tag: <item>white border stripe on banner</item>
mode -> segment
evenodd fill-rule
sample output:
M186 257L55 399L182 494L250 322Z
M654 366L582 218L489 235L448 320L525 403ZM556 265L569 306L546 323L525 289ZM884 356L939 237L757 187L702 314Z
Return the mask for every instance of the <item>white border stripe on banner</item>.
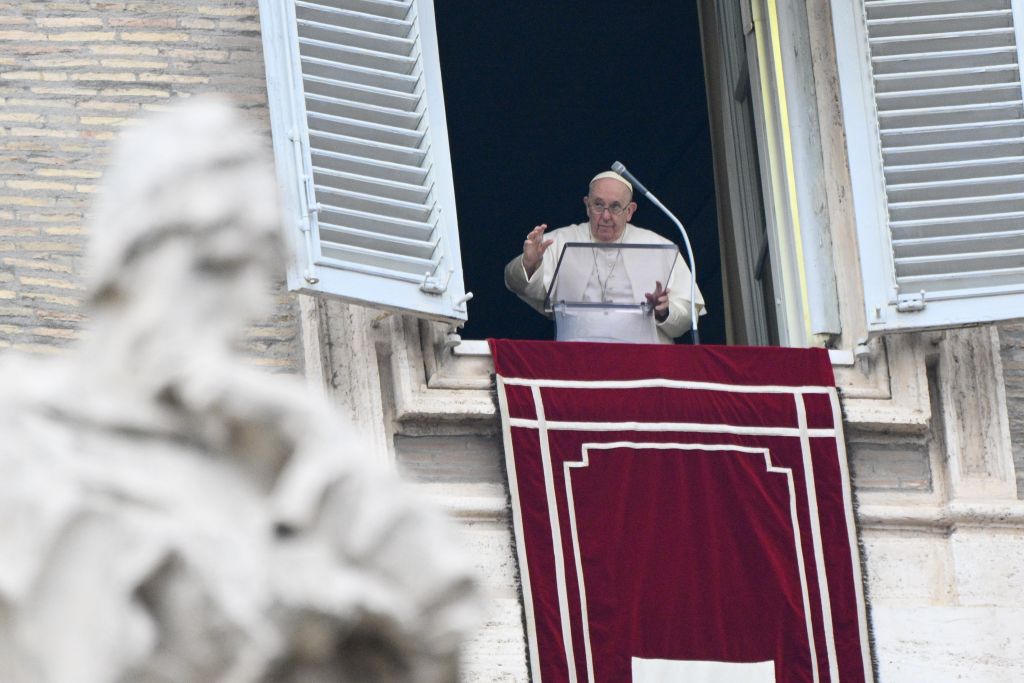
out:
M511 501L513 528L517 540L516 549L519 566L520 579L525 607L525 614L532 680L541 681L540 670L540 661L535 617L533 609L533 598L526 552L526 545L518 487L518 483L511 429L503 429L503 442L505 450L506 467ZM509 424L509 413L503 378L496 374L496 384L500 413L505 424Z
M737 393L791 394L797 393L827 394L831 388L826 386L813 386L740 385L656 378L633 380L570 380L505 378L505 384L511 386L525 386L547 388L575 388L579 389L650 388L655 387L718 391Z
M825 567L823 546L821 538L820 523L813 469L813 461L810 445L803 394L793 394L796 405L798 422L801 431L800 444L804 462L805 485L807 492L807 500L812 532L820 598L822 605L822 612L826 649L829 665L830 681L839 681L829 587Z
M577 527L574 496L569 469L579 464L563 461L563 470L567 500L578 592L579 596L585 655L587 664L588 681L592 683L595 681L590 633L589 617L584 575ZM587 444L583 444L583 460L589 463L587 451ZM566 589L568 593L568 585Z
M705 423L643 422L632 421L616 422L552 421L544 420L544 431L629 431L652 432L669 431L734 434L748 436L774 436L798 438L806 434L813 437L835 438L836 434L833 429L807 429L780 427L752 427ZM510 418L509 423L511 427L539 429L539 421L526 418Z
M566 587L564 560L562 543L553 476L553 470L548 438L544 417L544 408L539 387L534 386L532 391L539 428L540 447L548 506L549 521L551 529L555 559L555 569L562 633L570 683L576 683L577 676Z
M874 676L867 622L859 549L856 536L854 511L851 496L852 487L850 480L842 423L842 415L837 391L833 390L830 395L833 422L837 430L837 436L835 440L844 493L843 497L851 558L852 571L856 598L863 665L867 681L874 681Z

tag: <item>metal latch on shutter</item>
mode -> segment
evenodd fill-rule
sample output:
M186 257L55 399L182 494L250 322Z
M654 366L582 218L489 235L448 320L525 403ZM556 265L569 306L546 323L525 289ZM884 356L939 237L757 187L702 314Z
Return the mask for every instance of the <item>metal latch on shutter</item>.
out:
M425 273L423 280L420 285L419 289L427 294L440 295L446 291L454 273L454 269L449 269L446 280L443 283L431 273Z
M316 201L313 180L310 174L303 172L301 176L302 188L301 197L304 201L305 207L304 215L299 215L298 226L303 235L305 245L306 261L306 268L303 276L307 283L316 284L320 281L316 273L316 266L314 260L314 249L312 224L318 219L319 205ZM294 161L296 169L304 169L303 159L304 155L301 138L295 129L288 129L288 138L293 144Z
M922 311L925 307L925 293L922 289L919 293L901 294L897 297L897 304L896 308L898 312L915 312Z

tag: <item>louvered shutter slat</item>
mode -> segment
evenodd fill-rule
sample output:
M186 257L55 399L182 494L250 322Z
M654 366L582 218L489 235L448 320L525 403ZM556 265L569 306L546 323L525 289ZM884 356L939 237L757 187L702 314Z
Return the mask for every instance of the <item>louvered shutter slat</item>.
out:
M315 161L316 166L343 173L348 172L360 174L377 179L409 184L418 184L423 182L427 175L428 169L417 166L412 166L374 161L360 157L324 151L320 151L316 156Z
M316 184L336 190L393 199L411 203L426 203L429 190L420 184L414 184L398 182L319 167L315 167L314 171Z
M370 232L377 232L383 235L393 235L406 238L427 241L432 238L434 231L434 224L410 219L404 219L352 208L344 208L326 207L321 209L322 216L321 220L328 225L336 225L342 227L351 227Z
M987 252L964 252L935 255L918 255L896 258L901 265L907 277L920 276L930 276L934 274L934 264L939 261L946 262L956 262L958 272L982 272L987 269L997 271L1018 268L1024 268L1024 250L1002 250L996 257Z
M1010 194L1024 187L1024 174L1007 176L965 177L942 181L932 180L919 183L909 183L889 186L890 205L897 202L924 201L928 200L969 198L983 194L995 195L1000 194Z
M890 202L890 215L894 222L904 218L927 219L977 215L982 213L995 214L1024 211L1024 194L1016 193L1007 195L985 196L975 196L926 201Z
M978 123L1020 118L1023 104L1018 100L1013 101L982 104L956 104L943 107L917 108L900 111L877 111L877 117L882 127L881 134L884 135L890 130L898 128L926 125L953 125L961 123L980 122Z
M382 88L377 88L360 84L340 81L310 75L303 80L307 92L361 104L407 112L416 111L420 103L419 99L416 95Z
M947 107L980 104L1012 103L1020 101L1020 85L1016 81L1008 83L995 83L984 85L937 87L921 90L903 91L880 93L876 97L879 111L935 109Z
M325 223L321 228L322 233L328 233L325 238L332 243L382 251L387 251L406 256L424 259L430 259L438 245L437 240L418 240L386 235L379 232L365 231L349 227L332 226Z
M350 243L339 244L326 241L322 248L325 259L336 261L341 267L359 269L382 276L414 283L420 279L422 273L431 267L432 260L415 258L377 249L365 249Z
M907 54L883 55L874 56L871 61L876 78L893 73L911 73L925 71L938 71L949 69L1006 65L1015 65L1017 60L1016 50L1013 45L992 47Z
M1011 63L984 66L923 70L908 72L894 72L876 77L876 93L888 93L912 90L943 89L953 86L972 86L982 84L1002 84L1015 79L1017 67Z
M918 35L901 35L870 40L870 45L873 55L884 56L906 55L921 52L939 52L952 50L973 49L980 47L1008 47L1016 44L1013 29L995 28L973 31L963 31Z
M1024 230L1003 232L919 238L903 239L897 239L893 241L897 258L903 258L917 256L936 256L963 253L977 244L984 245L985 251L1000 250L1011 251L1018 248L1024 235Z
M365 194L339 191L329 186L318 185L317 189L323 196L325 200L330 199L335 204L355 210L379 216L419 222L428 225L433 207L428 204L419 204L397 201Z
M951 143L903 147L896 147L883 150L885 157L885 166L903 166L917 164L936 164L983 159L1002 158L1024 154L1024 142L1019 139L1000 139L988 141L950 142Z
M296 16L300 23L304 22L329 28L340 24L350 30L354 30L373 35L407 39L411 32L412 24L408 18L401 16L386 16L379 14L379 7L356 9L349 9L340 5L335 5L325 2L296 2Z
M317 4L324 7L355 12L359 12L376 17L402 20L409 16L411 2L396 0L318 0Z
M927 16L955 13L963 7L963 0L867 0L863 3L870 11L870 19L899 19L917 14ZM1007 3L1003 0L977 0L970 5L980 12L1006 9Z
M309 117L317 120L317 128L323 132L346 137L359 138L372 143L386 144L397 147L417 148L422 142L423 136L422 132L394 126L383 126L353 118L317 114L310 112Z
M931 273L924 275L909 275L904 278L905 286L912 291L923 290L941 296L949 292L967 292L972 296L1011 294L1024 292L1024 267L997 270L961 271L951 275L938 275Z
M963 124L915 126L891 128L881 135L883 149L922 145L941 144L952 137L964 141L981 141L1020 136L1024 131L1024 120L1005 120L997 121Z
M339 23L332 24L299 19L298 24L301 39L300 44L305 41L314 41L324 44L341 44L367 52L380 54L382 59L386 59L390 56L399 57L408 57L412 55L415 42L411 39L351 28L344 23L351 17L343 12L330 16ZM296 3L299 8L302 3Z
M291 17L289 78L301 87L301 100L293 107L299 114L305 149L305 178L296 203L309 205L304 220L308 226L306 255L315 274L302 286L352 299L449 320L465 320L465 313L447 138L444 123L431 0L297 0ZM261 0L261 14L275 15L277 3ZM268 90L273 86L268 58ZM293 128L284 134L294 139Z
M348 46L340 46L328 41L318 40L307 37L299 40L299 44L305 57L341 61L351 66L388 71L398 74L410 74L415 70L416 60L414 56L402 56Z
M912 183L952 181L967 178L980 178L1014 174L1023 170L1024 157L1011 156L1002 158L974 159L950 163L888 165L885 169L886 178L892 183L889 187Z
M920 236L934 235L939 236L967 235L980 230L1003 230L1012 229L1021 225L1024 214L1017 212L976 214L964 216L949 216L933 219L922 219L895 221L891 221L892 235L896 238L913 235Z
M1012 32L1012 15L1009 9L985 12L961 13L904 17L871 20L867 21L873 44L880 44L884 42L909 42L931 38L942 40L962 37L966 34L984 38L1001 34L1008 31ZM886 38L897 39L889 41L882 40Z
M411 95L417 90L417 80L414 76L354 65L341 65L322 58L310 58L305 61L306 73L309 77L315 77L326 83L344 83L362 85L377 90L393 91Z
M310 132L311 143L317 147L314 156L314 163L320 150L337 154L345 154L363 157L367 159L411 166L422 166L427 155L427 150L416 148L370 141L354 137L325 132Z
M377 107L342 99L306 92L306 109L308 113L326 115L362 121L371 120L380 125L411 130L416 130L420 128L423 116L421 111L406 112L382 107Z

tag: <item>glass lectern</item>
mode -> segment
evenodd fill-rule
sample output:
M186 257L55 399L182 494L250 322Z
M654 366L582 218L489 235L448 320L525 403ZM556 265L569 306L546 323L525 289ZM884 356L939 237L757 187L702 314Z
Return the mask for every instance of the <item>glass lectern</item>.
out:
M657 329L652 307L647 304L645 294L654 292L659 281L664 289L668 287L679 249L674 244L631 244L567 242L558 258L557 266L545 299L545 310L554 316L556 328L556 339L560 341L585 341L627 343L658 343Z

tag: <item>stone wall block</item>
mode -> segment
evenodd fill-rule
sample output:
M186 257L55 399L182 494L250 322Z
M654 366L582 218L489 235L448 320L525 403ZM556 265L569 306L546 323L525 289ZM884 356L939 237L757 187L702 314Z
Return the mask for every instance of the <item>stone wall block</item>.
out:
M1021 541L1021 530L1015 529L970 528L957 530L949 539L956 570L956 581L960 604L1024 608L1024 545Z
M953 572L947 547L947 540L943 534L898 533L865 531L861 534L868 566L868 598L871 603L910 605L949 605L954 597L952 590Z
M997 331L991 326L947 330L941 344L938 372L939 391L947 450L951 499L995 500L1016 498L1016 478L1014 470L1002 366Z

